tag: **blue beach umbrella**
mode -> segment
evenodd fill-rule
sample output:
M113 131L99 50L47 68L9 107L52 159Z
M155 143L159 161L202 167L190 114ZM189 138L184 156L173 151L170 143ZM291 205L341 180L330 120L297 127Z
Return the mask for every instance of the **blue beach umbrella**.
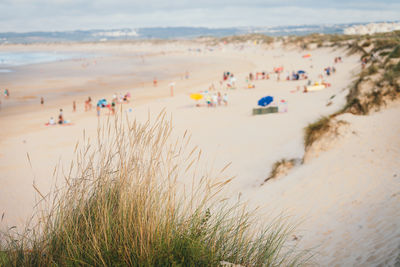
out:
M273 103L273 97L271 96L267 96L262 98L258 101L258 105L261 106L266 106L270 104L272 101Z
M103 107L107 106L107 103L106 99L102 99L98 101L97 106Z
M296 73L300 74L304 74L307 73L303 70L300 70Z

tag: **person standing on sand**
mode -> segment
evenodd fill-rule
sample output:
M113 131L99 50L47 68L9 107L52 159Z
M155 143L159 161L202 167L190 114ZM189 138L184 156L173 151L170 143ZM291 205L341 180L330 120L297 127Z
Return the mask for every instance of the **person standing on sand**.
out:
M40 102L43 107L44 104L44 99L45 98L41 97L41 101Z
M91 101L92 101L90 95L87 100L85 102L85 111L91 110L92 106Z
M101 109L100 105L98 105L96 106L97 116L100 117L100 113Z
M174 90L175 82L172 82L169 84L171 97L175 96L174 95Z
M85 111L88 111L89 109L89 102L87 99L85 102Z
M153 81L153 86L156 87L157 87L157 78L154 78Z
M249 80L252 81L254 80L253 73L249 73Z
M76 112L76 101L73 101L73 112Z
M111 106L112 115L116 114L115 113L115 105L116 107L115 101L112 101Z
M226 107L228 104L228 97L226 93L225 93L223 97L223 101Z
M218 98L217 103L218 101L218 106L220 106L222 101L222 96L220 92L218 92Z
M58 122L59 124L63 124L64 122L63 114L63 110L61 109L60 108L60 113L58 118Z
M210 94L208 93L205 97L206 102L208 107L211 107L212 105L212 101L211 103L212 100Z
M217 107L218 101L218 97L216 93L215 92L212 96L212 105L213 107Z
M85 102L85 111L91 110L92 106L91 101L91 97L89 96L87 100Z

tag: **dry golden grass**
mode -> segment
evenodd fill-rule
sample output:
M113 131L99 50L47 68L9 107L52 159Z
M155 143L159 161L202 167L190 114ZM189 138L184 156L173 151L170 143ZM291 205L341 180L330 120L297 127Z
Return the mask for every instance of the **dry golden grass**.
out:
M190 138L187 133L175 140L171 139L172 125L165 117L165 113L161 113L157 119L143 124L119 120L107 124L98 130L98 138L94 143L86 138L82 145L76 145L76 158L65 178L65 187L56 189L47 197L38 190L44 208L36 216L36 224L24 233L16 234L11 231L3 234L4 245L0 250L0 265L11 266L205 266L217 266L223 261L250 266L299 266L307 259L303 253L294 253L294 248L286 246L287 237L292 228L281 219L271 221L269 225L258 225L252 211L247 211L244 205L239 203L230 204L220 197L220 192L230 182L230 178L224 178L224 168L212 178L200 169L201 150L189 144Z

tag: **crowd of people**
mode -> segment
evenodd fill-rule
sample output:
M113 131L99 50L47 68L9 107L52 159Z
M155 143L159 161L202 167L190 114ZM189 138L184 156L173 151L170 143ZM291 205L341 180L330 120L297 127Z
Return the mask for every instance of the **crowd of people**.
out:
M280 81L280 77L284 72L284 66L273 67L272 71L263 71L251 72L244 78L248 88L255 88L255 81L260 80L266 80L275 79L276 81ZM124 95L120 93L114 93L110 103L105 99L99 100L96 105L96 115L100 117L102 108L107 108L110 115L114 115L116 111L116 104L129 103L131 96L129 92ZM202 92L201 94L206 106L209 107L228 106L228 97L227 93L216 92L214 84L211 84L207 91ZM319 76L319 80L314 83L310 80L306 71L299 70L297 71L286 71L286 81L308 80L307 85L304 86L304 92L308 92L308 88L317 85L322 85L326 87L330 86L330 84L324 81L322 73ZM222 75L222 79L220 82L220 89L236 89L237 83L235 75L229 71L225 71ZM69 123L70 122L64 119L63 110L61 108L57 121L52 116L47 124L52 125L60 124L60 125ZM84 109L86 112L92 110L92 98L89 96L84 102ZM329 76L336 72L335 66L328 66L323 69L324 75ZM77 107L77 102L74 100L72 104L72 111L76 113ZM335 64L342 62L342 58L340 56L333 59ZM9 90L5 89L3 93L5 98L9 98L10 94ZM184 79L189 79L189 73L187 70L184 74ZM153 78L153 86L157 86L158 82L157 78ZM44 107L44 97L40 97L40 104ZM368 62L365 57L362 62L363 66ZM297 86L297 91L299 91L299 86ZM201 106L198 102L196 106Z
M59 112L58 118L56 122L54 118L55 117L50 117L49 122L45 125L50 125L50 126L59 124L60 125L65 125L70 124L70 121L64 119L63 110L64 109L60 109Z
M101 116L101 111L104 107L108 109L110 115L114 115L116 111L116 104L129 103L131 98L131 94L129 92L123 95L115 93L112 97L111 103L108 103L106 99L101 99L97 102L96 107L96 112L97 116ZM64 119L63 109L60 110L57 121L52 116L46 125L58 125L56 124L62 125L71 124L70 121ZM86 112L92 110L92 98L89 96L84 102L84 111ZM77 102L74 100L72 104L72 112L76 112L77 108ZM43 107L44 104L44 97L41 97L40 102Z
M223 95L219 92L216 93L206 92L204 93L204 97L207 107L214 107L221 106L222 104L226 106L228 105L228 97L227 93L223 93L225 94Z
M221 82L221 85L226 84L226 88L231 89L235 89L236 87L236 78L233 73L232 73L228 71L223 73L223 78Z

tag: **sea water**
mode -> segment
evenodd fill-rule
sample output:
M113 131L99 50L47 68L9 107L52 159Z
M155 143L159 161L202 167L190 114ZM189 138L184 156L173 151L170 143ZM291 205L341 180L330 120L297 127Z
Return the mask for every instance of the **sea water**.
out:
M11 72L10 68L17 66L28 65L32 64L45 63L59 61L67 60L71 59L89 57L86 55L75 53L69 53L47 52L0 52L0 73L4 73Z

